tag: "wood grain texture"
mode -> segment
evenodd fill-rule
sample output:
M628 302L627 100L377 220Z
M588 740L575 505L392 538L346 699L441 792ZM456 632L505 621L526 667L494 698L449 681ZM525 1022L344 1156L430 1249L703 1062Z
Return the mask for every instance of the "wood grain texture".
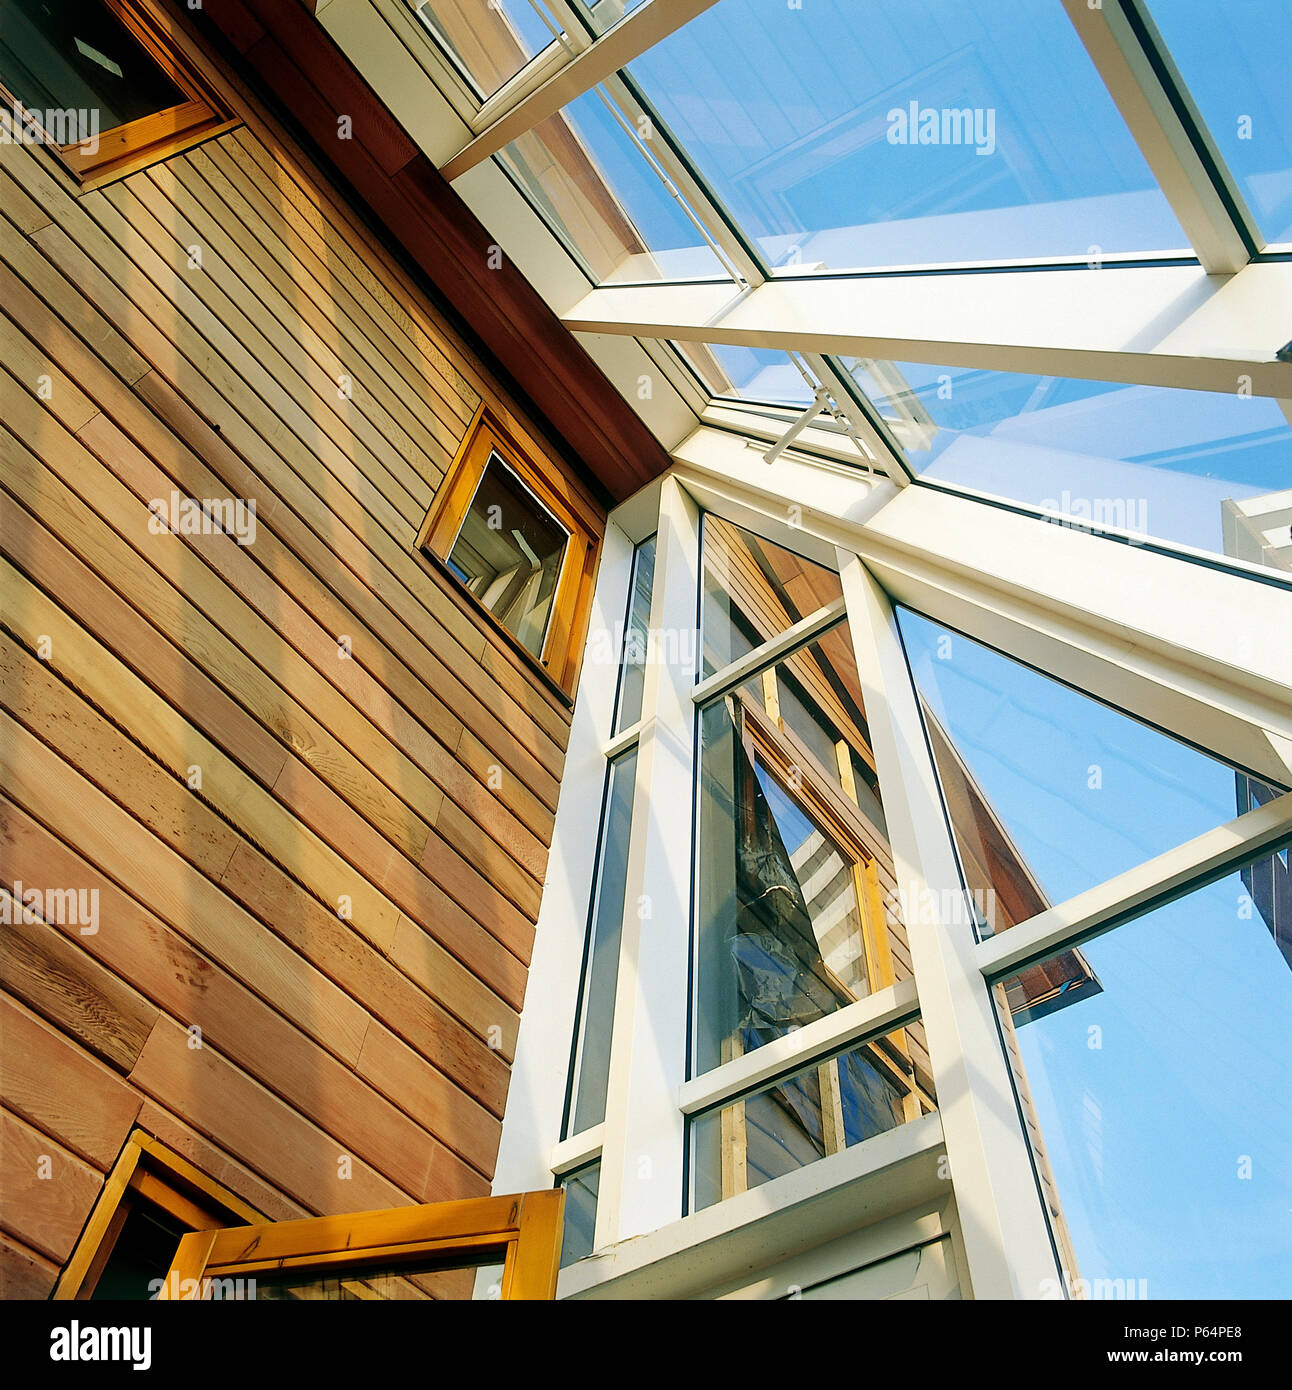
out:
M67 1258L103 1185L103 1174L6 1109L0 1112L0 1229L49 1259L60 1264Z

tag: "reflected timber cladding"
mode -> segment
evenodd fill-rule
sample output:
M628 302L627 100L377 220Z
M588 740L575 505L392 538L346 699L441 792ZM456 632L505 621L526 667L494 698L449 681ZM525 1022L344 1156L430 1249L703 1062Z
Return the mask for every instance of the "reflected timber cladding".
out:
M1278 0L1258 0L1264 43L1199 0L900 2L779 6L752 0L202 0L0 0L0 1022L0 1295L9 1300L1228 1299L1290 1296L1292 918L1292 559L1292 363L1279 357L1292 281L1292 128L1282 96L1292 22Z

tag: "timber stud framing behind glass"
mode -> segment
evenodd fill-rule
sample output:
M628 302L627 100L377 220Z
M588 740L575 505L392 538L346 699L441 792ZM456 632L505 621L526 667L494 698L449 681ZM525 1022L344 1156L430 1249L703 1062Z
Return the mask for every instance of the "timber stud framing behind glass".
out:
M1036 673L1039 627L996 625L997 655L924 613L947 607L936 559L910 560L899 607L841 535L869 545L866 526L841 525L808 506L788 525L785 500L813 495L815 469L792 462L758 511L750 488L684 467L660 486L657 536L640 500L621 509L648 543L617 560L605 606L620 634L620 669L585 689L599 714L576 708L572 760L586 726L602 784L580 902L581 950L553 968L536 958L500 1155L500 1182L534 1181L534 1151L520 1152L529 1110L550 1104L548 1174L580 1196L580 1232L567 1248L564 1289L588 1293L701 1237L795 1207L805 1192L837 1191L841 1214L901 1151L937 1158L974 1297L1098 1297L1133 1287L1136 1297L1285 1295L1292 1103L1282 1045L1292 1012L1292 892L1283 851L1292 839L1292 769L1273 752L1266 724L1237 717L1220 676L1193 716L1174 719L1121 670L1119 692L1126 705L1153 707L1164 733L1115 708L1098 662L1076 645L1051 658L1063 685ZM598 1062L550 1088L528 1038L544 1027ZM1193 1127L1213 1136L1146 1207L1171 1145ZM597 1105L578 1118L571 1096L594 1071ZM554 856L572 820L590 824L573 800L558 810ZM1254 1093L1225 1089L1226 1067L1251 1070ZM614 973L590 964L618 928ZM1185 1236L1211 1228L1228 1233L1188 1254ZM1199 587L1245 588L1242 580L1202 572ZM971 619L982 600L957 592L958 610ZM1173 688L1170 662L1142 677ZM642 633L645 657L622 635Z

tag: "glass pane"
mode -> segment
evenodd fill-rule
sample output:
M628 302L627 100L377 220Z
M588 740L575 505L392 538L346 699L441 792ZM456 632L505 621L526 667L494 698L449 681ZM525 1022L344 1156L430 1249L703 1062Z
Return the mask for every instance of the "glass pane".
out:
M770 265L802 271L1036 257L1088 258L1093 246L1107 253L1176 249L1191 254L1186 239L1060 4L1022 0L968 6L961 0L879 0L860 9L848 0L814 0L801 6L769 5L759 0L724 0L639 58L630 68L645 94Z
M785 630L804 617L841 598L842 588L838 574L711 514L705 514L703 534L702 676L709 676Z
M627 14L639 6L644 0L583 0L587 5L595 31L599 34L604 33L616 24Z
M1043 1136L1034 1149L1056 1236L1077 1293L1096 1298L1286 1298L1292 1295L1288 1221L1292 1203L1292 1089L1287 1042L1292 1033L1292 976L1287 941L1292 891L1286 866L1275 856L1082 945L1103 991L1005 1034L1030 1132ZM1272 887L1263 901L1248 890L1254 881Z
M737 397L747 401L803 408L811 401L813 394L802 374L788 355L780 351L715 344L674 343L712 395Z
M496 454L490 459L448 560L448 565L468 589L534 657L541 656L551 606L569 533L537 500Z
M538 0L428 0L413 7L433 36L448 51L484 98L490 96L520 71L534 57L548 49L564 29Z
M1287 100L1287 61L1292 49L1292 10L1284 0L1245 0L1241 7L1217 6L1213 0L1152 0L1149 7L1160 32L1231 173L1235 176L1267 242L1292 242L1292 119Z
M76 130L47 130L59 142L67 145L185 102L187 98L120 21L96 0L44 0L38 5L11 0L0 0L0 80L25 108L39 112L73 110L83 114Z
M581 993L572 1085L571 1121L567 1133L575 1135L604 1121L614 1008L620 947L637 751L633 749L611 765L590 930Z
M657 537L652 536L636 548L627 630L623 645L623 661L618 715L615 726L616 732L633 726L641 717Z
M702 711L699 817L697 852L695 1070L707 1071L911 974L910 961L849 631L844 623Z
M930 1072L918 1060L910 1035L922 1033L918 1024L861 1045L831 1059L804 1068L787 1079L729 1103L692 1120L693 1210L699 1210L934 1111L937 1103Z
M594 1246L596 1212L599 1189L600 1161L566 1175L560 1182L566 1193L563 1240L560 1264L563 1268L592 1253Z
M483 1259L464 1260L459 1258L401 1264L387 1268L361 1269L342 1266L332 1270L304 1269L269 1275L256 1275L253 1294L257 1301L350 1301L365 1300L396 1301L497 1299L500 1295L504 1270L500 1252L491 1252Z
M967 883L982 932L1005 929L1211 829L1249 808L1239 800L1234 769L1124 714L901 607L898 616Z
M599 88L585 94L506 147L498 156L595 281L630 281L728 276L709 245L604 101Z
M1292 568L1292 495L1292 428L1279 402L1266 397L1086 381L898 362L853 364L854 375L893 429L912 468L925 476L1129 532L1135 537L1174 541L1215 553Z
M180 1240L190 1229L162 1208L127 1191L121 1202L124 1220L106 1262L90 1296L92 1300L144 1300L156 1297L174 1260Z

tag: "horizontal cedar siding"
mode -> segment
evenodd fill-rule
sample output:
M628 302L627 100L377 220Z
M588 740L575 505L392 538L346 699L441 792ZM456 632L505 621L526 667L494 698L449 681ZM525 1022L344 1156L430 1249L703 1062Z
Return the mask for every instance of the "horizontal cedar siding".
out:
M482 1194L491 1178L568 731L568 710L412 553L413 539L479 406L526 422L474 355L249 98L230 85L246 124L191 151L81 197L41 151L0 145L0 889L13 916L12 883L98 892L99 931L43 919L8 927L0 977L4 1080L0 1278L6 1296L46 1296L131 1128L140 1125L273 1219ZM164 536L149 531L149 499L181 495L256 500L256 542L243 548L230 535ZM30 1180L37 1155L49 1155L55 1182Z

